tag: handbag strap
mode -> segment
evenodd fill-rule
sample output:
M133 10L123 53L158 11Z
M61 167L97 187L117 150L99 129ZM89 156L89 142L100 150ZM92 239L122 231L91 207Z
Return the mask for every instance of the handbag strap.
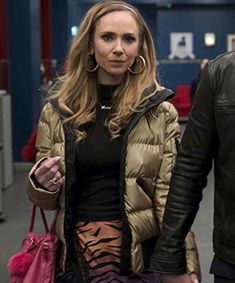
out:
M40 209L40 213L45 230L46 233L50 232L54 229L56 221L57 216L57 212L56 215L50 227L51 228L48 228L48 224L46 218L44 210L42 208L38 208ZM37 206L35 205L34 204L32 209L31 216L31 217L29 229L29 232L32 232L34 227L36 212Z

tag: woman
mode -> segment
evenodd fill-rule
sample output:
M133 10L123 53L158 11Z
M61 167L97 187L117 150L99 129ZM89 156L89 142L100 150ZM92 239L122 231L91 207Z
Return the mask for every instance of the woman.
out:
M37 139L37 162L29 174L28 197L37 205L45 209L59 209L57 224L57 232L63 244L59 264L64 271L70 265L75 272L76 282L159 282L159 273L147 272L150 260L160 229L169 183L170 173L176 156L176 141L179 137L179 128L176 110L167 100L172 97L172 92L160 86L156 78L156 61L153 41L147 25L139 13L133 6L121 1L104 1L93 6L87 13L79 28L79 33L73 43L68 56L67 72L54 89L54 93L41 113ZM193 237L189 233L187 260L192 282L196 282L199 272L197 253Z

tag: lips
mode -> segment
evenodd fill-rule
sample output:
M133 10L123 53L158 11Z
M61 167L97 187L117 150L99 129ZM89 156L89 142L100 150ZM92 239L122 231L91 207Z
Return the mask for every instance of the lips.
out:
M121 65L125 63L125 61L117 60L111 60L108 62L112 63L110 64Z

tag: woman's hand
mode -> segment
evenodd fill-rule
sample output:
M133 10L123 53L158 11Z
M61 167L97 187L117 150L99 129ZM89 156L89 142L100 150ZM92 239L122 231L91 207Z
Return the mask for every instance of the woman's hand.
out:
M199 278L197 274L192 272L193 273L189 273L191 274L189 275L191 279L191 281L193 283L199 283L200 282Z
M162 276L162 283L199 283L199 282L197 274L193 273L189 274L191 275L186 274L178 275L166 275L166 274Z
M35 170L34 175L37 182L43 187L49 191L53 192L54 191L58 190L62 185L62 176L59 170L59 167L57 163L58 161L61 157L59 156L54 156L56 157L51 157L42 162L39 167Z

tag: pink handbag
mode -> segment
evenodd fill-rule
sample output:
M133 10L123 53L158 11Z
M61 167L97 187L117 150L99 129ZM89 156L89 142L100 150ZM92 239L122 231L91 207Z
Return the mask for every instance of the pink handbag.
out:
M41 213L41 217L43 221L46 233L42 235L33 232L34 223L35 221L36 207L34 204L32 212L29 230L24 240L23 241L21 251L10 258L7 265L10 275L10 283L55 283L55 275L56 259L58 243L58 238L55 232L56 215L49 229L43 209L40 209Z

